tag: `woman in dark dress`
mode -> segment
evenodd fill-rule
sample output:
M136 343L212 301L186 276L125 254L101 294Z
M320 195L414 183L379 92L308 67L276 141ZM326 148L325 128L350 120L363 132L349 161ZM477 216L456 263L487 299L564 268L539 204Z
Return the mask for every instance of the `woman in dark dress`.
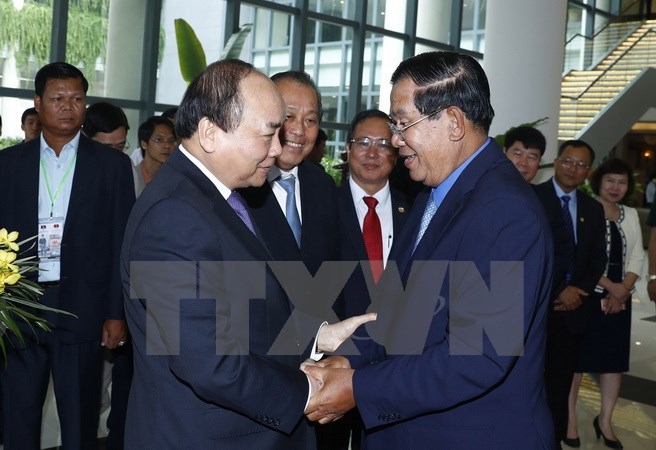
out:
M611 422L613 410L618 397L622 373L629 370L630 331L631 319L631 294L642 270L644 255L640 225L636 210L621 204L624 199L630 196L634 188L632 170L628 164L618 159L611 159L600 165L591 178L590 183L593 191L604 208L606 220L606 239L608 262L606 270L600 279L597 288L584 302L587 322L582 344L578 372L600 373L601 409L593 424L598 439L603 436L606 447L622 449L622 445L614 433ZM567 444L576 447L581 446L577 433L575 405L582 374L577 372L574 377L571 393Z

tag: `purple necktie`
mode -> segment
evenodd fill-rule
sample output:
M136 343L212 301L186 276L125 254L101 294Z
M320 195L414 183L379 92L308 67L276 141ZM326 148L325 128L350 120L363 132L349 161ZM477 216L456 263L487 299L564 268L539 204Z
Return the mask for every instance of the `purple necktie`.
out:
M245 203L241 195L237 192L232 192L230 196L227 199L228 204L232 207L235 212L249 229L253 234L256 234L251 218Z

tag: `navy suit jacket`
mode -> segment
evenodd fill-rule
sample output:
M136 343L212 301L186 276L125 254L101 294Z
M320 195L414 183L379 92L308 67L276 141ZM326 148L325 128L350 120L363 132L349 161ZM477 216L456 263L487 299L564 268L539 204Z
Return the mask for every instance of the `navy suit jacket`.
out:
M257 237L247 228L208 178L186 157L176 149L137 201L127 226L121 264L127 318L134 344L134 376L130 394L126 424L126 449L198 448L243 449L247 448L296 449L315 448L315 439L302 415L309 391L307 377L298 369L303 357L298 354L267 355L291 313L290 305L280 286L263 263L272 257ZM155 266L140 275L133 265L135 261L154 262ZM235 266L235 262L254 266Z
M299 249L285 216L268 182L257 188L244 189L242 193L252 211L253 218L261 230L263 237L275 261L303 261L313 276L324 261L337 261L339 254L336 188L333 179L321 168L307 161L302 161L298 166L298 179L300 188L302 224L301 245Z
M100 340L104 321L108 319L124 319L122 293L119 272L119 256L126 222L135 198L130 160L126 155L81 135L73 177L73 182L62 240L60 292L58 303L47 305L74 313L77 317L35 311L53 323L55 332L64 343L78 343ZM38 203L40 160L40 138L0 151L0 177L3 181L3 198L0 210L0 226L20 233L20 241L38 233ZM27 255L36 255L36 248L32 248ZM43 298L55 300L52 295Z
M340 241L340 260L345 261L369 261L361 229L359 223L349 183L345 182L338 190L338 195ZM357 315L366 313L370 304L370 299L363 266L358 265L347 282L334 308L340 320ZM393 247L397 245L399 235L408 218L411 204L410 200L401 192L391 189L392 213L394 236ZM372 345L372 341L367 339L367 335L361 327L356 332L354 338L365 363L376 362L384 353L382 346ZM351 356L351 365L356 366L363 362ZM366 277L371 278L370 271Z
M397 343L426 325L428 330L424 346L414 355L390 355L384 361L355 370L353 378L354 397L366 428L365 441L369 449L435 449L464 449L553 448L555 444L543 383L546 319L550 288L553 250L547 219L534 193L492 140L463 171L441 204L414 253L414 242L429 192L420 193L393 255L396 261L408 294L417 290L428 294L418 296L419 308L406 300L401 308L380 309L377 324L394 323L398 326L392 336ZM491 328L515 331L514 345L524 344L521 356L502 356L492 344ZM444 281L431 265L423 283L413 282L410 269L421 261L450 263ZM482 289L471 276L464 276L455 269L454 262L467 263L469 268L475 268L485 282ZM487 288L506 284L518 299L512 303L498 295L487 295ZM425 303L438 305L426 314L416 315ZM508 262L492 273L491 262ZM473 342L464 338L469 328L473 330ZM485 331L478 328L485 321ZM414 309L409 318L403 315Z
M599 202L593 199L581 190L577 190L577 220L576 227L577 241L574 259L574 269L569 285L576 286L589 294L593 293L596 286L605 269L607 260L605 235L606 231L603 207ZM568 244L563 232L564 228L561 201L557 196L551 179L533 187L546 212L554 238L554 248L555 256L551 300L555 299L567 286L565 279L569 265L567 248ZM563 312L551 312L564 317L566 325L571 333L580 334L584 332L586 319L585 308L581 307L576 310ZM585 303L587 297L582 297Z

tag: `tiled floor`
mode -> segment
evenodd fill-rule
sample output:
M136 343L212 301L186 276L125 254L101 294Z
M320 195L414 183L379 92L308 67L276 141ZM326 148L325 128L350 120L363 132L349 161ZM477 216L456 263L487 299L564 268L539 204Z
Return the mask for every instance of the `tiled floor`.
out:
M623 379L623 391L633 391L631 401L620 397L614 413L613 422L615 433L627 450L656 450L656 320L656 308L654 302L649 301L646 291L645 276L638 281L632 307L632 341L629 377ZM606 449L603 440L597 440L591 423L599 410L599 394L596 383L592 377L586 375L580 391L577 407L577 417L582 449ZM632 388L632 383L644 390L644 395ZM647 265L645 259L645 275Z

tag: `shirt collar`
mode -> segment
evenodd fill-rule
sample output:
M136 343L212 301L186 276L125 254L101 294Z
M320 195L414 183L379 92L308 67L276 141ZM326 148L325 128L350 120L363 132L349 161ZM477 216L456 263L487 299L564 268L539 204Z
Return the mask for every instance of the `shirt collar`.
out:
M363 190L350 176L349 179L349 185L355 205L363 201L363 197L370 195ZM390 196L389 179L384 186L372 196L377 199L379 205L384 206L388 201Z
M489 143L492 138L488 137L481 147L468 158L441 183L431 191L431 198L437 206L439 208L442 202L461 174L471 162Z
M231 195L232 191L223 184L219 180L214 174L195 157L180 144L179 148L182 154L190 160L194 165L198 167L205 176L213 183L224 199L227 199Z
M290 171L285 171L274 165L270 170L267 176L267 181L270 183L274 182L277 178L281 177L286 178L290 175L294 175L297 180L298 178L298 166L293 167Z
M81 131L78 131L76 135L69 142L63 146L62 150L60 153L59 157L61 160L65 160L69 159L72 155L75 155L79 147L80 135ZM48 156L52 158L57 158L55 151L48 145L44 138L43 133L40 133L40 153L41 157Z
M577 189L575 189L571 192L567 193L559 186L554 177L552 177L552 181L556 194L559 199L564 195L568 195L570 198L570 204L575 205L576 205L577 195Z

